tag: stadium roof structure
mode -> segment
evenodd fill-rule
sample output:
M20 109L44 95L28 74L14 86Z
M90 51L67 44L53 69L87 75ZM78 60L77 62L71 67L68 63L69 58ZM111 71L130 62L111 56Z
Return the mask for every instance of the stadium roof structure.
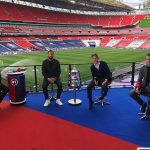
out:
M48 6L53 7L67 9L72 10L87 11L104 12L109 12L113 11L113 12L117 11L124 12L132 11L135 9L131 7L122 3L117 0L24 0L22 1L27 2L39 4L44 6Z
M150 1L148 0L146 0L144 4L144 8L150 8Z

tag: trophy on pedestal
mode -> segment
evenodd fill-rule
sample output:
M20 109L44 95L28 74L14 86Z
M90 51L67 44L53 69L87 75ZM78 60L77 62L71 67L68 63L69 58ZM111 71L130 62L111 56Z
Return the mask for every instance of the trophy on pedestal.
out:
M76 94L76 90L79 88L80 84L80 74L78 70L77 70L75 66L74 66L70 73L70 87L73 88L74 92L74 99L70 99L68 102L69 104L74 105L78 105L82 103L82 100L78 99L77 100Z

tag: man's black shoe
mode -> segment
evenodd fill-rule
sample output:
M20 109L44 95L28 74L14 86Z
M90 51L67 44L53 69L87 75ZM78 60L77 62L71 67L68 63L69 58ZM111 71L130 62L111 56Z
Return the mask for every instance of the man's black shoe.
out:
M92 110L93 108L93 103L95 102L91 101L89 103L89 110Z
M99 97L98 99L99 101L103 100L103 97Z
M141 106L140 111L141 113L145 113L146 111L147 104L145 103Z

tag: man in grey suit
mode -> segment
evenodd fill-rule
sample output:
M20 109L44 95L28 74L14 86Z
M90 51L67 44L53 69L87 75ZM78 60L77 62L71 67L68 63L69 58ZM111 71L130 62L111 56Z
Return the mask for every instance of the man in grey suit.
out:
M140 108L141 113L146 113L146 117L150 117L150 53L146 55L145 58L145 62L146 64L141 68L139 72L139 76L137 81L135 89L131 90L130 95L140 106L141 104L141 110ZM143 95L148 96L148 104L141 99L140 95Z

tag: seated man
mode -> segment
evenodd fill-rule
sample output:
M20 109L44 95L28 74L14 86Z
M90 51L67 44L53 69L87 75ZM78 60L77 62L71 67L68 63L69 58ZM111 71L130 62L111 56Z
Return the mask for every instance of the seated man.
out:
M62 84L60 78L61 71L60 64L58 60L54 59L54 53L51 49L49 52L48 50L48 59L44 60L42 66L42 73L44 77L43 82L43 91L45 99L44 107L47 107L50 103L50 99L48 95L48 88L49 84L56 84L58 88L57 91L56 103L59 105L63 105L63 104L60 99L61 94L63 90L62 88Z
M1 73L0 75L0 103L1 103L3 99L6 95L8 92L8 87L4 85L1 81Z
M145 113L146 111L146 117L150 117L150 54L147 54L145 57L145 59L146 65L145 65L140 69L139 74L138 81L137 81L135 89L131 90L130 95L140 106L141 104L141 110L140 108L141 113ZM148 96L148 109L147 107L147 103L143 101L140 97L140 93L142 95Z
M111 78L110 75L110 70L106 62L102 61L99 61L99 58L97 54L95 54L91 55L91 56L93 63L91 66L91 71L93 79L92 80L89 84L87 88L87 92L89 101L89 109L92 109L93 105L94 101L93 103L92 96L92 89L94 86L98 86L102 87L101 93L101 97L98 99L101 100L107 95L108 90L108 86Z

